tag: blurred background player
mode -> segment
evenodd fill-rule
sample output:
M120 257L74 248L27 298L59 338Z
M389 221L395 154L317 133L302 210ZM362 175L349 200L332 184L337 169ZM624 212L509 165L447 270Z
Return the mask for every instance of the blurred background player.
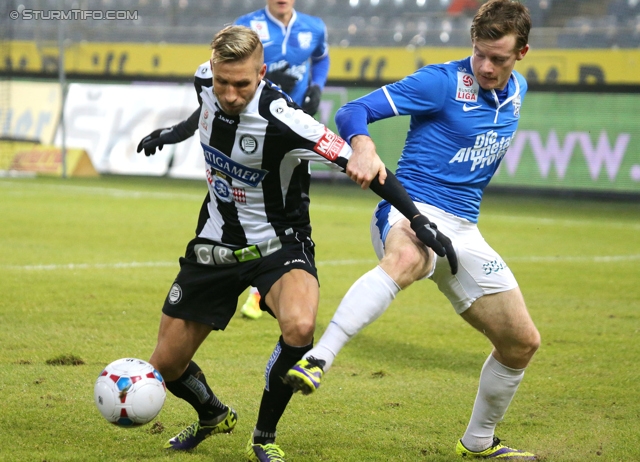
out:
M326 82L330 66L326 27L322 19L298 12L294 8L295 0L267 0L266 7L238 18L235 24L248 26L257 32L263 44L267 69L266 78L276 84L310 115L315 115L319 106L321 94Z
M285 380L295 388L307 394L315 391L338 353L351 338L376 319L387 309L399 291L424 278L433 280L461 317L490 340L494 348L482 367L477 395L468 427L456 447L456 454L468 458L494 458L502 460L537 460L534 454L502 445L494 433L497 423L501 421L523 378L525 369L540 345L540 336L529 314L516 279L501 257L483 238L477 226L483 192L496 171L514 136L519 122L521 105L527 90L526 79L513 68L527 53L531 19L525 5L509 0L490 0L479 9L471 25L472 55L462 60L426 66L403 79L346 104L336 113L336 123L342 137L350 143L354 151L346 173L364 187L379 169L376 147L369 135L367 124L397 115L411 115L410 127L396 174L414 200L422 214L433 219L452 242L459 259L460 271L454 276L445 262L417 240L410 229L414 227L384 200L376 208L371 224L372 243L381 264L355 282L344 297L321 339L287 375Z
M267 68L266 78L276 84L286 93L308 114L315 115L319 107L322 91L326 82L330 66L327 38L326 26L320 18L297 12L294 8L295 0L267 0L265 8L252 12L237 19L235 24L247 26L257 32L264 47L264 57ZM156 148L162 149L163 145L178 143L192 136L197 129L197 121L200 111L199 107L188 119L172 127L157 129L142 139L137 148L137 153L144 149L146 155L155 154ZM242 315L250 319L257 319L262 316L259 291L252 286L247 299L240 311ZM203 88L211 87L211 69L208 61L198 68L195 75L196 90L199 95Z

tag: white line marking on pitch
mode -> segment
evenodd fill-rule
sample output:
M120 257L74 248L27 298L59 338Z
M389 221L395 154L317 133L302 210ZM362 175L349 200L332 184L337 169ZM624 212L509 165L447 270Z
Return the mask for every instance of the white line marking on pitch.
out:
M100 263L93 264L85 263L53 264L43 265L6 265L0 266L0 269L9 270L43 271L64 270L110 269L123 269L153 267L164 267L179 266L177 260L174 262L134 262ZM556 263L573 262L602 263L640 260L640 255L619 255L617 256L536 256L508 257L504 259L508 262L537 262ZM316 266L344 266L364 264L376 264L378 260L370 259L353 259L351 260L336 260L318 261Z
M80 193L118 198L147 199L156 199L161 200L174 199L202 201L207 191L205 190L200 194L143 191L113 188L68 185L58 184L38 185L35 189L32 184L19 181L0 181L0 186L10 188L21 189L20 194L25 195L37 195L41 194L37 189L54 189L68 191L72 194ZM483 220L490 220L520 222L524 223L531 222L539 225L558 226L588 226L597 223L599 227L616 227L632 229L640 229L640 224L633 222L580 219L571 220L530 216L514 216L488 212L481 216L481 227ZM368 214L373 212L375 205L358 207L341 205L324 204L322 198L314 201L312 197L311 210L355 213L362 212Z

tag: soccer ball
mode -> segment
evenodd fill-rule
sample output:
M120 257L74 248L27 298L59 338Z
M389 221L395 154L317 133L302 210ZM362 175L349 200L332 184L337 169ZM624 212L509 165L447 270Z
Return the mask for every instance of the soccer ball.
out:
M143 425L154 419L160 411L166 398L166 386L161 374L148 362L133 358L124 358L115 361L106 366L97 379L94 388L94 397L97 408L107 421L122 427L133 427Z

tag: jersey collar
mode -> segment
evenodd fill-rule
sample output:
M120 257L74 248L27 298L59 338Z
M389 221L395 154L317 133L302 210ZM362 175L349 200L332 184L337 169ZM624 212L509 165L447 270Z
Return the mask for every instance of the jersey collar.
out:
M283 35L283 39L282 43L281 48L282 55L286 55L287 49L287 43L293 26L297 18L297 13L295 9L292 10L292 17L287 26L270 13L269 9L265 5L265 13L268 18L274 23L280 27Z
M485 90L479 87L483 92L490 93L493 97L495 104L496 108L496 112L494 120L494 124L497 122L498 116L500 109L509 103L513 100L520 95L520 85L514 71L510 74L509 80L507 83L507 87L508 95L501 105L499 99L494 89L490 90ZM469 65L471 73L475 76L473 72L473 55L469 57ZM511 89L512 81L513 83L513 92L510 96Z
M292 24L294 23L297 18L297 13L295 9L292 9L292 16L290 21L289 22L288 26L286 26L269 11L268 7L265 6L265 15L275 23L280 26L283 31L283 34L286 29L291 29Z

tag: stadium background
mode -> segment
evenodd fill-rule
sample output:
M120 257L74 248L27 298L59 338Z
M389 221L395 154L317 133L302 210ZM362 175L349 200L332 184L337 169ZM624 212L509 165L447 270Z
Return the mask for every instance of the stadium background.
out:
M197 103L191 82L196 67L208 58L208 45L214 33L240 15L264 6L264 0L9 0L0 4L0 137L0 170L9 175L35 171L55 175L84 175L104 173L202 178L203 163L195 139L167 148L150 160L134 152L139 139L156 127L172 125L190 114ZM531 88L525 102L519 132L491 187L511 189L574 193L596 193L623 197L640 195L640 131L638 121L640 78L640 5L638 0L526 0L535 25L530 38L532 51L516 68L528 78ZM296 0L296 10L322 17L327 25L330 43L331 69L318 118L334 129L333 116L340 105L383 83L393 81L426 64L461 58L470 53L469 24L479 2L472 0ZM371 130L386 163L393 168L402 149L408 118L396 118L375 124ZM108 11L117 12L118 20L98 19ZM58 11L74 15L75 19L55 20ZM326 177L330 173L317 168L313 175Z

